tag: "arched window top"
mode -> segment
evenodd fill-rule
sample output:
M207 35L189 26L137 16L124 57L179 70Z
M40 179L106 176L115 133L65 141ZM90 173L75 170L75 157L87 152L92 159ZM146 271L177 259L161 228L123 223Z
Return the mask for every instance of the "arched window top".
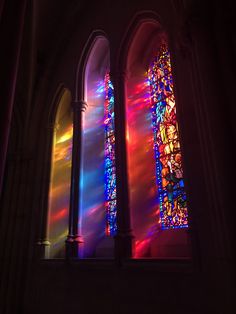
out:
M71 106L71 93L69 89L65 88L63 88L63 90L61 92L61 98L60 98L56 113L55 121L55 125L60 123L61 120L67 115L71 115L70 104Z
M139 24L135 31L132 42L130 43L127 57L126 68L128 74L126 83L127 95L126 101L128 166L129 189L132 228L135 236L134 257L171 257L188 256L187 234L185 230L188 225L187 218L186 195L184 189L183 173L177 120L172 73L171 69L167 35L159 23L151 20L145 20Z
M85 100L87 100L88 96L88 91L92 87L88 85L90 84L91 86L91 82L93 82L97 81L98 82L102 80L100 79L104 79L105 75L109 69L110 63L110 56L109 43L105 36L97 36L94 40L91 48L88 55L85 67L84 83L85 85Z
M94 41L89 53L85 67L84 84L84 94L85 100L88 105L86 111L83 115L82 128L82 145L81 154L82 158L81 169L81 198L80 217L81 233L84 240L84 246L83 257L113 256L113 241L112 237L116 231L116 201L115 176L114 129L114 98L112 94L113 88L109 78L110 58L109 42L104 36L98 36Z
M71 100L71 92L67 89L63 89L59 101L55 118L53 138L52 157L49 200L48 227L48 234L50 245L49 257L53 258L64 257L65 253L64 246L66 237L68 233L68 220L69 214L70 192L71 165L72 151L72 136L73 130L72 123Z
M126 68L129 74L134 75L139 71L144 69L148 69L149 66L152 60L155 56L157 52L162 44L167 42L167 36L163 28L158 21L150 20L146 20L140 22L137 27L133 33L132 39L130 43L126 63Z

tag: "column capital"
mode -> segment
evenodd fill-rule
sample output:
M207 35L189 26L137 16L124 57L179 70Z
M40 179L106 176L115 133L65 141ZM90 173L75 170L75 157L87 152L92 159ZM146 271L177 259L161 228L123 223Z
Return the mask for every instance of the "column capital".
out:
M51 244L49 240L47 239L38 239L36 242L37 245L44 246L50 246Z
M78 101L73 101L72 103L72 107L74 111L77 110L81 110L79 111L85 112L87 107L88 107L88 104L83 100L76 100Z
M67 238L65 242L66 246L66 258L77 258L82 256L82 247L84 242L81 236L77 235L68 234Z
M68 234L67 236L66 243L74 243L72 242L82 243L84 242L81 236L80 235L76 235Z
M50 254L49 252L51 243L50 242L48 239L38 239L36 243L37 247L37 256L39 259L50 258Z

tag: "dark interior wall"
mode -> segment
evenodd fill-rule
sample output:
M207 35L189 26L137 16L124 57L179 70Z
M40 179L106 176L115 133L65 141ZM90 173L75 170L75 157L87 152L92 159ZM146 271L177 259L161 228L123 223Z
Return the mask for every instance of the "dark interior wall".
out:
M125 313L209 313L214 312L214 304L210 304L204 297L205 294L209 295L208 287L202 285L202 280L197 276L193 275L185 264L172 266L163 271L161 265L155 264L145 268L145 264L136 265L127 263L121 268L105 262L96 263L88 265L74 264L67 265L64 263L52 262L51 264L47 263L40 265L40 270L37 266L37 273L34 278L37 283L31 291L26 307L29 313L95 313L114 313L116 314ZM211 293L216 294L216 289L212 288Z
M202 4L195 1L149 1L131 3L102 1L91 4L76 1L55 3L27 1L27 5L16 90L1 201L0 245L1 271L1 313L109 313L189 313L234 313L233 302L234 289L233 222L232 218L233 172L232 144L235 134L233 101L232 96L235 68L235 41L232 30L235 25L235 14L229 1L225 1L224 8L214 4ZM159 17L159 21L169 34L174 76L187 189L189 197L191 226L189 232L192 239L193 262L135 263L128 261L118 264L114 262L87 262L41 261L38 257L38 242L42 235L42 222L46 216L52 130L52 123L54 118L57 92L62 85L69 89L75 98L75 78L77 66L85 45L93 30L99 29L105 32L110 43L111 55L111 70L115 72L120 69L118 62L125 46L129 43L124 40L131 33L129 26L136 13L141 11L152 11ZM16 18L13 14L3 10L9 19ZM0 24L3 33L8 31Z

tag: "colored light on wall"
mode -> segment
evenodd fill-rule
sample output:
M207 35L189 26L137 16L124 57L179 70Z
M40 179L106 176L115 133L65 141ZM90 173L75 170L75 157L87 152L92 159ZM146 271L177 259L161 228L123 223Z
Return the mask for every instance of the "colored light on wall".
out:
M96 256L96 248L99 242L105 235L105 223L104 192L104 103L105 99L103 86L104 86L104 76L100 75L96 72L90 71L88 66L88 71L85 89L86 99L88 106L82 117L83 121L82 130L82 151L81 166L80 187L81 191L80 216L80 228L84 243L83 252L82 257L90 258Z
M155 167L155 162L153 156L153 134L151 126L150 99L150 89L145 70L132 73L127 81L127 86L126 93L127 97L126 102L126 111L127 149L129 196L132 228L135 238L133 250L133 258L148 257L152 256L150 248L153 244L154 239L157 235L157 221L156 190Z
M71 110L70 106L71 102L71 93L67 89L61 97L56 118L56 128L54 129L54 133L52 157L52 164L50 188L49 199L48 235L50 243L50 258L60 258L64 257L64 245L68 232L68 228L70 193L71 169L72 149L72 137L73 129L71 115Z
M116 205L116 179L115 156L115 147L114 124L114 90L109 74L105 74L105 95L104 114L105 136L105 199L106 221L106 234L109 236L113 236L116 234L117 228L116 216L117 212Z
M173 91L173 84L169 51L166 45L162 45L156 57L152 63L148 71L148 77L150 88L150 93L152 120L152 126L154 138L154 150L156 165L156 179L158 190L158 197L160 209L161 229L180 228L188 227L188 218L186 195L184 188L183 171L181 161L181 155L178 131L178 125L176 117L176 110L175 99Z
M72 137L73 132L73 128L71 125L66 132L58 139L56 143L58 143L56 144L60 143L70 140Z

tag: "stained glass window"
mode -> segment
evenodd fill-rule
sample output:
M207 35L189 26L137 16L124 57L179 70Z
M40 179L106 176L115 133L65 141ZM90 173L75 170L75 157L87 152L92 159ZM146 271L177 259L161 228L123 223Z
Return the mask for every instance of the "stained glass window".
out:
M105 99L104 114L105 136L105 199L106 221L106 234L109 236L115 236L117 228L116 217L116 179L115 156L115 146L114 123L114 97L113 86L109 74L105 74Z
M170 54L166 45L162 45L157 55L150 66L148 73L148 79L150 87L151 101L152 125L154 140L154 150L156 166L156 178L160 211L161 228L164 229L188 227L188 219L186 195L184 187L183 171L181 161L182 161L181 154L178 130L178 125L176 117L176 110L175 99L173 91L173 84L170 59Z

